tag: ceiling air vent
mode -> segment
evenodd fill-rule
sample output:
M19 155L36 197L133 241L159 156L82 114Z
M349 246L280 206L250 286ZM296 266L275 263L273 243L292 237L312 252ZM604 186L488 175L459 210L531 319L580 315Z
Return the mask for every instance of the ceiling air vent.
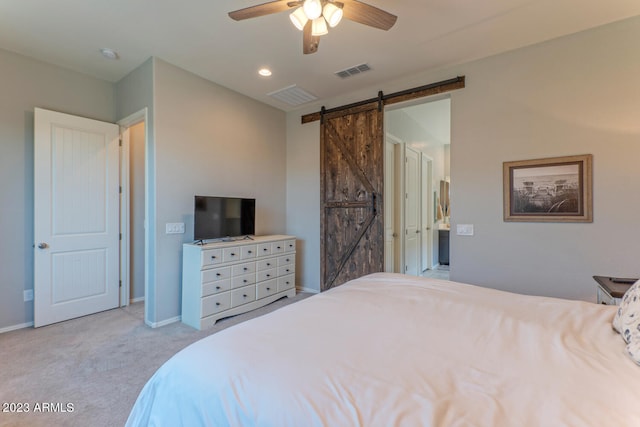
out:
M313 95L301 88L294 84L290 86L284 88L267 94L267 95L280 101L288 104L292 106L297 106L318 99L317 97Z
M357 74L371 70L371 69L367 63L358 65L342 70L335 72L335 76L336 75L342 78L347 78Z

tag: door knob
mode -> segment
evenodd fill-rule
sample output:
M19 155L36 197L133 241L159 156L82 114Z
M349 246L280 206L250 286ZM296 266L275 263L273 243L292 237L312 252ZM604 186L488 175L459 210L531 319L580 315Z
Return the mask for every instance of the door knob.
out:
M38 248L41 249L45 249L49 247L50 246L46 243L42 242L38 244Z

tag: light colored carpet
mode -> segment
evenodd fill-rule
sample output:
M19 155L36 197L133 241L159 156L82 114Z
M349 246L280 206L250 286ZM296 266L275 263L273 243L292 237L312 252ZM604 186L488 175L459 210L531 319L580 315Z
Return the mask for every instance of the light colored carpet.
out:
M143 323L144 304L140 303L36 329L28 328L0 334L0 426L77 426L106 427L123 426L139 392L150 377L162 364L178 351L197 340L244 321L267 313L312 295L307 293L299 293L293 298L284 298L251 312L218 321L214 327L204 331L197 331L181 323L174 323L154 330ZM21 408L30 412L7 412Z

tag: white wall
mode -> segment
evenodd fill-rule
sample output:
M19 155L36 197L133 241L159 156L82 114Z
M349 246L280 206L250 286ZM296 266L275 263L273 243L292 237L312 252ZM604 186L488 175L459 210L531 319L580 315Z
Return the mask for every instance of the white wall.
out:
M371 97L379 90L389 93L461 75L466 75L466 88L452 93L451 173L452 229L458 222L475 224L475 237L451 236L451 279L518 292L590 300L595 300L594 274L629 276L639 276L640 230L636 223L640 200L637 196L640 168L635 166L640 156L640 52L636 47L640 36L640 17L624 21L474 62L414 76L365 91L345 95L324 103L329 108ZM594 222L589 224L533 223L505 223L502 218L502 162L506 161L589 153L594 155ZM301 280L306 286L319 288L319 253L318 190L315 184L319 178L319 131L317 123L300 125L300 115L319 110L319 104L287 114L288 168L287 208L288 228L306 242L304 258L307 263ZM306 169L296 166L299 162L308 165Z
M34 108L38 107L105 121L113 122L115 117L115 93L113 84L12 53L0 50L0 168L0 331L33 322L33 302L23 302L24 289L33 289L33 126Z

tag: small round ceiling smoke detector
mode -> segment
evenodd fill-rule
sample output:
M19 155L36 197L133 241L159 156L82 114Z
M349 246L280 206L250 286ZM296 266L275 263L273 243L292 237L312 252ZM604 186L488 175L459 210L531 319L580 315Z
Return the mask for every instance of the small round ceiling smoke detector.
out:
M107 48L101 48L99 52L103 55L102 56L108 59L113 60L119 59L119 57L118 53L111 49Z

